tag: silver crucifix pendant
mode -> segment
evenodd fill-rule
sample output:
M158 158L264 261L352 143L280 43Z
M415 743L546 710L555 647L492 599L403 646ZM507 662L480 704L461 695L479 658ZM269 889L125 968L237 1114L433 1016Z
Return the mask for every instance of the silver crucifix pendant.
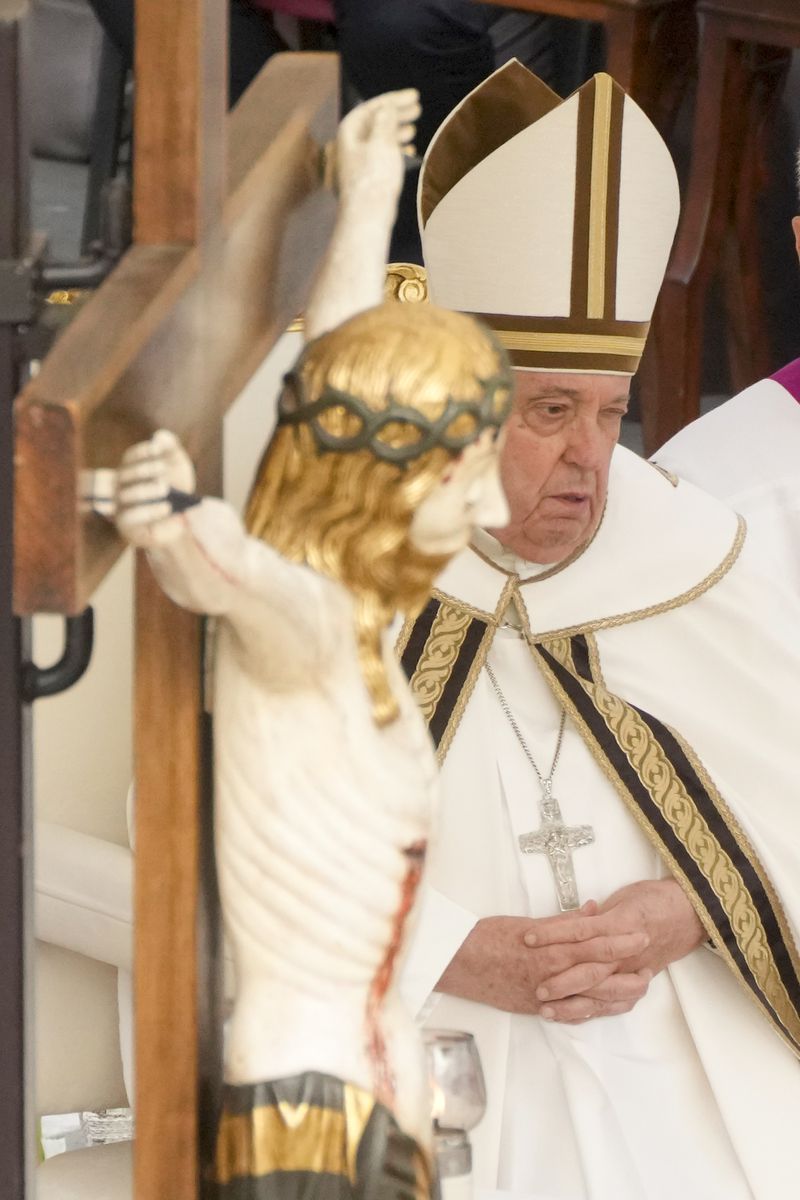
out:
M552 795L552 783L550 779L542 781L542 798L540 804L542 821L538 830L518 836L520 848L523 853L542 853L546 855L554 875L560 911L574 910L580 907L572 855L572 850L594 842L594 830L588 825L569 827L564 824L557 799Z

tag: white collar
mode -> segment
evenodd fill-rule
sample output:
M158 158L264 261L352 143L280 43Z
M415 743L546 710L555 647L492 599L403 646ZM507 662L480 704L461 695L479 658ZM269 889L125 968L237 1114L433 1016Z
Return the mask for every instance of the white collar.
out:
M499 561L501 553L469 548L452 561L437 582L437 591L466 602L484 614L494 614L508 581L520 582L519 592L525 605L532 633L541 636L632 621L674 607L702 593L724 575L737 557L743 535L736 513L684 480L676 486L651 464L619 446L612 459L606 512L594 538L575 560L536 572L536 567L522 578Z
M550 568L546 565L531 562L517 555L484 529L476 528L471 539L471 545L478 553L489 559L502 570L509 574L518 576L522 580L534 577Z

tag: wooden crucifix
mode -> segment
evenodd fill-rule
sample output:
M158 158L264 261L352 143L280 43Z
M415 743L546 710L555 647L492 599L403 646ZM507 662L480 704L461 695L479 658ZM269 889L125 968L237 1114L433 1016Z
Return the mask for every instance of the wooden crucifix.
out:
M111 526L80 509L83 472L116 462L127 445L163 425L177 432L197 463L202 491L219 489L222 415L295 314L301 311L332 226L335 204L318 184L318 148L334 130L338 89L335 59L324 55L282 55L271 61L230 115L226 118L227 5L215 0L136 0L134 246L65 332L16 403L15 604L17 613L80 613L122 548ZM204 1068L198 1049L202 998L209 991L212 972L201 965L201 858L209 830L202 829L201 628L199 620L171 606L141 562L136 582L136 773L135 998L137 1038L135 1200L196 1200L201 1184L198 1102Z

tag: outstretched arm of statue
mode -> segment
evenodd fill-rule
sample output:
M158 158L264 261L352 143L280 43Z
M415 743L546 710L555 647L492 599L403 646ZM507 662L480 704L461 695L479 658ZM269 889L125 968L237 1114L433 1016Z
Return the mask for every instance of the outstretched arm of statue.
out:
M339 195L339 210L334 232L306 311L305 334L307 341L317 337L358 313L379 303L383 300L385 271L390 237L403 180L405 156L412 154L415 122L421 112L417 90L407 89L379 96L353 109L342 121L335 143L326 148L327 162L326 173Z
M262 619L270 609L276 620L257 622L266 637L274 629L276 642L282 644L287 635L285 613L291 612L293 628L321 627L316 584L310 572L301 572L264 543L248 535L235 511L224 501L194 495L195 473L190 459L174 434L161 429L147 441L135 445L125 453L117 475L116 524L123 537L134 546L145 550L158 581L173 601L189 610L210 615L236 615L245 620L251 611L259 608Z

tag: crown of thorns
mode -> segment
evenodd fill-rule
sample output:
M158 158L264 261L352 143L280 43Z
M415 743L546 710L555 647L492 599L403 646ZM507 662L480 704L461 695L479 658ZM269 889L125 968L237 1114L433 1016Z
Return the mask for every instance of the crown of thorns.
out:
M321 396L312 402L307 400L302 382L297 372L293 370L284 377L285 388L279 403L278 425L307 424L319 451L344 453L367 449L378 459L403 466L434 448L442 447L455 456L488 428L500 429L511 407L511 386L508 374L499 374L481 381L482 393L480 399L466 400L450 397L439 416L431 420L415 408L397 403L389 395L386 408L375 412L362 398L328 385ZM321 415L334 408L341 409L358 419L359 427L356 432L347 435L332 433L320 420ZM416 431L417 438L402 445L393 445L381 436L388 425L406 427ZM461 414L472 416L473 424L469 431L456 434L447 431ZM500 402L497 397L504 389L507 394Z

